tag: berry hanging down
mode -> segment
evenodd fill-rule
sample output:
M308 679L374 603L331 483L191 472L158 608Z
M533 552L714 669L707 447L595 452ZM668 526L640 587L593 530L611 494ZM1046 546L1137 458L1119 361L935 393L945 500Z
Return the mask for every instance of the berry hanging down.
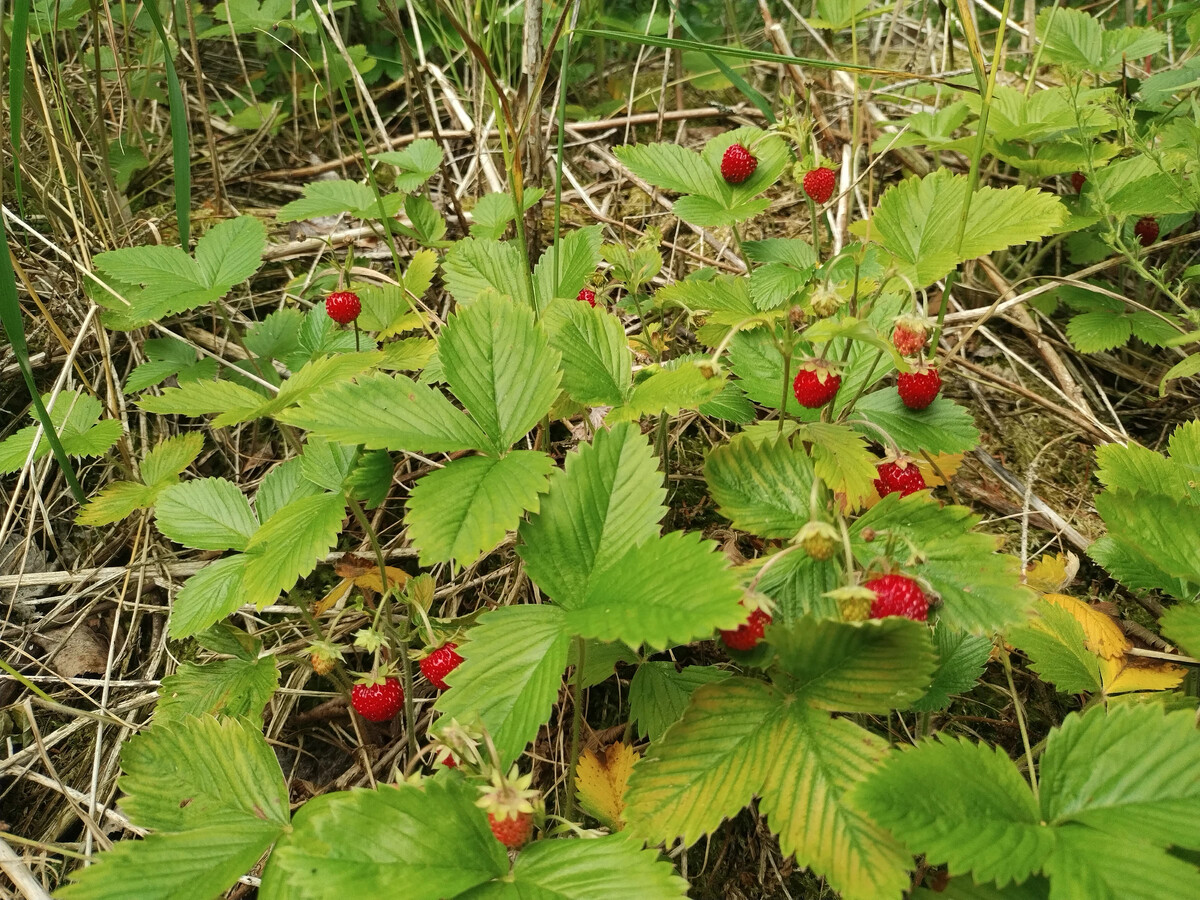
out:
M384 722L394 718L404 703L404 693L397 678L389 676L383 679L357 683L352 687L351 699L354 709L364 718L373 722Z
M761 607L751 610L747 621L734 630L720 630L720 636L723 643L731 649L742 651L752 650L764 636L765 626L772 622L772 618L768 611Z
M793 390L797 401L800 405L810 409L819 409L831 401L836 395L841 383L841 376L832 370L825 362L810 360L801 366L793 382Z
M916 581L906 576L892 573L866 582L864 586L876 594L870 609L870 618L877 619L893 616L901 616L916 621L927 621L929 605L928 599Z
M892 342L897 351L903 356L913 356L919 354L924 348L928 339L928 331L926 321L915 316L902 316L896 320L892 335Z
M906 408L919 411L929 407L940 391L942 383L939 372L936 368L921 364L911 372L899 374L897 386L899 395Z
M835 188L836 178L834 171L826 167L818 167L807 172L803 179L803 188L808 197L818 204L826 204L832 196Z
M445 690L449 687L445 681L445 677L463 662L463 657L456 653L457 643L447 642L429 653L419 661L420 670L431 683L440 690Z
M1076 193L1080 193L1087 180L1086 176L1082 172L1076 171L1070 177L1070 181L1073 188Z
M746 181L757 168L758 161L748 148L739 143L735 143L726 149L721 161L720 168L723 177L729 184L740 184Z
M587 287L583 287L579 292L577 296L577 301L587 302L593 309L596 305L596 295L595 291Z
M875 489L881 498L897 492L903 497L925 489L927 485L923 476L916 464L908 460L886 461L877 466L878 477L874 481Z
M507 778L497 771L492 776L490 784L480 787L482 795L476 804L487 811L487 817L490 829L497 840L510 850L516 850L523 846L531 837L533 826L534 801L538 796L538 792L529 788L532 778L531 774L520 775L515 765Z
M361 303L359 297L354 292L346 291L337 291L328 295L325 302L326 314L336 322L343 325L351 324L356 320L361 311Z
M1146 247L1154 243L1158 238L1160 231L1157 221L1152 217L1143 217L1136 224L1134 228L1134 232L1141 246Z

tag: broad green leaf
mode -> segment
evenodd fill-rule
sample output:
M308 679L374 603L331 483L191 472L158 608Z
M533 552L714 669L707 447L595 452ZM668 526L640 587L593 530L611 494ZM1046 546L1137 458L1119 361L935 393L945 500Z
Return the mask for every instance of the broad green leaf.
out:
M1173 365L1162 377L1159 384L1159 397L1165 396L1168 383L1174 380L1190 377L1200 373L1200 353L1193 353Z
M762 571L781 552L760 556L753 564L762 574L756 588L775 602L774 621L785 626L805 616L821 619L839 619L840 615L836 600L826 594L842 585L839 566L832 560L816 561L803 552L789 552Z
M1118 841L1140 841L1166 848L1171 845L1200 850L1200 819L1191 814L1200 806L1200 733L1196 731L1194 710L1165 711L1157 704L1123 704L1107 709L1100 705L1067 717L1060 727L1050 732L1040 767L1041 818L1055 826L1073 822L1093 828Z
M1162 495L1179 501L1189 497L1200 499L1200 493L1191 484L1200 479L1200 467L1190 465L1175 453L1167 457L1134 443L1125 445L1113 443L1100 445L1096 451L1097 468L1096 478L1109 489L1122 489L1132 494L1142 492ZM1175 432L1182 435L1182 428Z
M810 518L810 498L813 475L812 464L800 443L793 447L786 436L756 444L743 436L737 436L727 444L719 445L708 455L703 474L721 514L732 520L733 527L766 538L791 539Z
M1055 847L1055 834L1041 822L1037 804L1024 778L1000 749L961 740L933 738L891 755L857 790L853 798L871 818L898 837L914 853L923 853L931 865L948 864L951 876L970 872L978 882L995 881L1002 887L1038 872Z
M1044 680L1052 683L1063 693L1097 692L1102 688L1099 658L1086 648L1083 626L1070 612L1061 606L1040 600L1035 604L1036 618L1006 630L1005 638L1029 657L1030 667Z
M344 180L312 181L303 186L303 196L279 209L276 219L280 224L348 213L359 219L378 219L380 214L376 196L370 187L356 182ZM382 198L384 216L394 217L403 203L403 194L398 192Z
M622 146L613 149L619 160L636 175L660 188L682 194L698 194L710 197L721 197L727 190L719 180L718 171L709 165L700 154L673 143L655 143Z
M437 345L435 341L422 337L412 337L384 344L384 356L379 365L383 369L393 371L418 371L425 367L436 351Z
M220 412L227 420L246 421L255 417L258 411L266 402L266 398L257 392L235 382L220 380L204 380L191 382L163 390L162 394L157 396L143 396L138 402L139 407L148 412L160 414L174 414L196 417Z
M515 217L515 204L512 196L507 193L489 193L480 198L471 211L473 219L470 229L470 237L488 240L499 240ZM521 212L526 212L539 202L545 194L544 189L527 187L524 194L524 208Z
M154 503L156 492L147 486L135 482L119 481L108 485L90 499L77 515L76 522L81 525L98 526L115 523L125 518L138 509L151 507Z
M1073 316L1067 324L1067 336L1076 349L1085 353L1097 353L1124 346L1132 335L1132 325L1128 317L1104 311L1095 311Z
M657 536L665 509L662 504L665 493L656 460L645 437L633 426L625 424L598 433L592 442L567 455L564 470L554 473L538 513L520 526L521 545L517 548L530 578L551 598L561 603L578 602L587 596L596 578L610 568L629 550Z
M449 319L441 335L438 350L446 380L453 392L488 436L496 452L503 452L532 429L550 408L558 392L558 353L552 349L529 308L515 305L508 297L490 294L460 310Z
M52 406L49 394L42 395L42 401L46 406L52 423L66 453L72 456L100 456L120 438L122 430L121 421L114 419L99 421L102 411L101 403L96 398L78 391L61 391ZM0 475L15 472L23 467L33 445L39 427L35 425L23 428L0 442ZM35 462L51 451L49 443L43 433L33 455Z
M244 550L259 525L247 501L236 484L221 478L203 478L169 486L160 493L155 510L157 528L164 536L187 547L203 550Z
M939 621L933 632L933 641L939 657L938 667L934 673L932 683L924 696L910 704L910 708L921 711L938 711L944 709L950 704L952 696L969 691L978 681L983 674L992 649L992 641L985 637L970 635L953 629Z
M681 719L694 692L703 685L723 680L731 676L731 671L713 666L687 666L678 671L675 663L668 661L651 661L639 666L629 686L630 719L637 723L639 737L658 742L669 727Z
M371 155L372 159L396 166L400 171L396 177L394 187L399 191L411 193L417 190L431 177L436 173L443 159L443 151L435 141L428 139L417 139L400 151L389 151Z
M1200 654L1200 606L1182 604L1168 609L1159 622L1162 633L1180 646L1186 653L1194 657Z
M879 440L881 431L890 436L900 449L912 453L925 452L934 455L938 454L967 452L979 445L980 436L967 409L942 396L937 397L929 407L921 411L913 411L904 406L896 391L880 390L861 398L850 419L851 424L861 418L871 425L856 425L869 440Z
M290 590L299 578L308 575L336 544L346 510L345 497L339 493L322 493L293 501L278 511L256 531L246 547L246 566L242 580L243 602L253 604L261 608L275 601L282 591Z
M643 416L664 413L670 416L676 415L683 409L695 409L718 396L725 384L724 377L707 377L698 365L687 363L672 369L662 369L637 382L626 404L613 410L606 419L611 423L635 420Z
M277 395L266 402L254 413L255 417L277 416L281 410L299 403L310 397L319 390L326 389L335 384L344 383L379 364L384 357L379 351L339 353L331 356L316 356L307 362L281 385ZM218 427L241 420L227 413L214 418L213 425Z
M1019 187L978 189L972 196L962 244L958 246L959 225L969 188L966 176L952 174L949 169L939 168L930 175L901 182L885 191L872 218L851 229L857 234L870 237L891 253L899 269L918 289L943 277L960 262L1044 237L1057 229L1066 219L1066 209L1055 195Z
M248 279L256 273L261 263L262 254L266 247L266 229L261 221L251 216L242 216L216 224L196 242L195 260L204 284L209 287L220 288L224 292Z
M354 446L329 441L314 435L310 435L305 443L299 465L299 472L304 479L328 491L341 493L344 482L354 464L358 452Z
M610 900L616 897L636 897L640 900L668 900L687 896L687 882L676 874L673 866L652 849L643 850L620 835L609 835L598 839L576 840L542 840L529 845L521 851L514 866L511 881L494 881L459 896L466 900Z
M875 559L889 554L888 545L894 542L908 546L915 557L904 564L904 572L923 581L941 601L936 614L951 627L974 634L989 635L1023 619L1033 601L1033 592L1020 584L1019 559L996 552L997 542L993 536L970 532L980 519L964 507L933 504L920 494L902 498L892 493L851 525L852 546L857 560L865 568ZM878 535L888 534L888 540L863 541L861 535L864 528L872 528Z
M459 241L448 251L442 265L443 276L447 289L460 306L466 306L489 289L512 298L519 306L530 307L532 302L528 264L515 244L483 239L468 238Z
M308 900L332 898L401 896L408 900L432 900L460 896L464 891L507 873L508 863L504 848L491 834L484 812L473 805L479 792L463 779L427 779L421 787L406 784L328 793L306 803L296 815L292 832L272 855L264 874L263 891L269 896Z
M742 593L736 576L714 542L701 540L700 532L675 532L637 544L606 569L598 569L584 597L568 596L557 600L567 611L567 628L571 633L604 641L618 640L635 647L643 643L657 650L710 635L715 628L734 628L744 620L745 611L739 604Z
M1161 572L1167 577L1154 579L1149 583L1128 577L1128 564L1106 550L1111 544L1096 542L1088 552L1130 588L1155 587L1189 600L1200 582L1200 522L1194 505L1157 495L1133 495L1121 490L1110 490L1097 495L1095 502L1097 510L1109 528L1108 540L1115 543L1127 559L1141 562L1148 570Z
M697 410L705 416L744 425L754 422L756 415L754 407L746 397L744 391L734 382L726 381L720 393L711 400L700 405Z
M787 627L771 626L768 638L781 668L793 682L799 697L811 705L832 711L884 713L907 705L924 694L930 685L937 662L927 626L900 616L860 623L846 623L829 620L822 621L806 618Z
M475 456L452 460L443 468L421 478L410 493L405 520L409 528L411 541L420 552L420 563L423 567L449 561L462 566L470 565L483 553L495 547L509 531L515 530L526 511L537 512L540 494L548 490L547 478L554 467L551 458L538 451L515 451L502 458Z
M446 678L450 688L438 698L435 708L441 715L468 724L479 718L493 739L502 763L506 765L522 753L544 722L548 720L557 697L566 663L568 635L565 629L565 614L556 607L547 604L507 607L485 613L471 630L471 640L459 649L465 661Z
M769 207L770 201L765 198L747 198L731 203L723 203L715 198L697 195L691 195L680 198L673 203L672 210L675 215L687 222L703 227L717 227L735 225L763 212Z
M806 441L812 444L813 468L816 474L834 493L845 497L845 503L851 508L857 508L868 498L875 496L874 481L877 477L877 458L867 449L865 437L846 426L820 422L810 422L796 428L793 442Z
M241 553L213 561L187 580L175 596L169 623L169 635L175 639L182 639L205 629L229 615L243 605L242 581L248 558Z
M613 675L615 666L619 663L637 663L639 654L622 642L605 642L593 640L583 640L584 648L584 656L582 676L584 688L591 687L606 681ZM571 641L568 647L567 666L572 667L578 665L578 655L579 641Z
M266 359L284 360L299 350L299 334L304 321L304 312L293 308L283 308L269 314L263 319L248 326L243 338L246 347L254 356Z
M159 689L159 699L154 716L155 725L180 721L189 716L218 716L234 718L244 717L259 722L266 704L278 687L279 671L274 656L265 656L251 661L239 658L220 660L201 665L189 662L182 663L176 673L163 679Z
M601 226L593 225L576 229L561 237L550 247L545 250L533 272L534 291L539 311L544 311L554 298L566 298L574 301L581 289L600 263ZM557 252L558 281L555 281L555 256Z
M341 383L320 391L303 401L298 408L280 414L280 420L309 430L329 440L364 444L367 448L430 453L489 448L490 442L481 429L437 390L401 375L372 374L360 377L355 383Z
M1068 825L1055 829L1056 849L1042 869L1050 878L1050 899L1089 900L1102 897L1124 900L1156 900L1199 896L1200 892L1200 872L1193 861L1181 859L1143 841L1131 839L1115 845L1110 837L1082 827Z
M606 311L578 301L561 299L553 302L545 309L542 320L548 333L551 346L561 354L562 386L576 403L591 406L618 406L623 402L631 387L631 356L620 320Z
M368 509L375 509L385 501L390 491L395 470L395 464L390 454L383 450L359 453L354 464L347 476L343 488L355 499L362 500Z
M264 522L268 520L280 509L291 501L320 493L321 488L303 476L303 459L297 456L274 467L262 478L255 496L254 507L259 520Z
M1100 63L1103 52L1103 27L1098 19L1079 10L1061 9L1043 10L1036 23L1038 37L1044 45L1044 53L1047 61L1066 65L1078 70L1086 70Z
M204 437L198 431L166 438L147 453L140 466L142 478L146 485L154 486L177 481L179 476L199 455L203 447Z

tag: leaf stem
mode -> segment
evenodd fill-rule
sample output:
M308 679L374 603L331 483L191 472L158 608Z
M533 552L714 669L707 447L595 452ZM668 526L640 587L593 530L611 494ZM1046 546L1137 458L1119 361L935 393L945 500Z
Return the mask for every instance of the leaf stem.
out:
M1016 691L1012 671L1011 660L1007 651L1002 648L1000 657L1003 665L1010 694L1012 698L1027 762L1029 778L1035 801L1039 801L1039 789L1036 769L1029 737L1022 703Z
M576 636L576 663L574 677L572 727L569 762L566 789L565 818L573 820L576 814L575 784L577 767L579 758L583 699L583 675L586 657L586 643L583 637Z

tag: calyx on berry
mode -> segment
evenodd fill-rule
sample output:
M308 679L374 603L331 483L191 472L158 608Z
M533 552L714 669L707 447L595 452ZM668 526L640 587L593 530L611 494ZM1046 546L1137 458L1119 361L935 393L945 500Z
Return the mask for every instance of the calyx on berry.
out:
M830 523L814 520L806 523L797 534L795 538L795 543L799 544L810 557L819 561L829 560L834 554L840 541L840 534Z
M536 802L539 798L539 792L530 788L532 773L521 774L515 764L507 777L499 770L493 771L489 784L480 787L481 796L476 802L477 806L487 811L489 824L496 838L511 849L517 849L527 841L531 833Z

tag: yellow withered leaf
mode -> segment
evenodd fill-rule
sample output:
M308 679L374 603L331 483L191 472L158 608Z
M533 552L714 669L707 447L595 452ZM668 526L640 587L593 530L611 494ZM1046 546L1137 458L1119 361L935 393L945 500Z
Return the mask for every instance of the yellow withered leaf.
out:
M1073 597L1061 594L1051 593L1045 595L1043 599L1069 612L1080 624L1084 630L1086 648L1103 660L1123 658L1130 643L1115 621L1104 613Z
M381 593L383 589L382 579L377 567L353 579L353 583L359 587ZM402 588L409 577L407 573L397 567L387 566L385 568L390 586Z
M1100 669L1103 691L1106 695L1143 691L1156 691L1173 689L1180 684L1186 674L1186 668L1164 661L1132 656L1121 656L1120 658L1100 660Z
M1046 554L1028 566L1025 575L1027 585L1043 593L1054 593L1062 591L1074 578L1079 568L1079 559L1073 552Z
M623 827L624 795L633 766L639 757L632 747L619 741L604 748L602 757L589 749L584 751L579 760L576 776L577 797L581 807L598 820L614 830L619 830Z
M915 460L917 465L929 488L939 487L945 484L945 479L952 479L962 465L963 453L939 454L927 457L923 455Z
M346 596L353 586L353 582L349 579L344 579L331 588L329 592L319 601L314 605L313 612L314 616L319 617L332 608Z

